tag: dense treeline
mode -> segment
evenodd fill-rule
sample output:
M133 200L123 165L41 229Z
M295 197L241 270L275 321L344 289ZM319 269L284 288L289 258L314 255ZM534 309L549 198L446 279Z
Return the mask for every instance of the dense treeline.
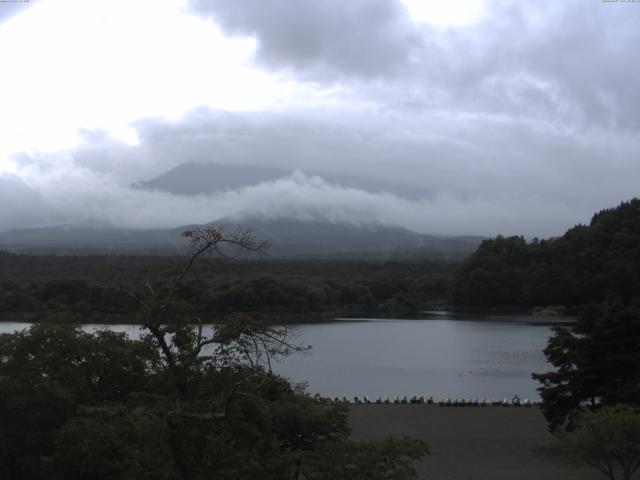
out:
M475 253L465 261L457 273L452 288L453 301L456 305L479 306L525 306L558 305L577 306L593 302L601 302L609 295L614 294L626 303L640 292L640 199L633 199L615 208L604 210L594 215L589 225L579 225L567 231L562 237L528 242L522 237L499 237L483 242Z
M269 316L378 313L407 313L446 303L454 265L434 262L399 262L377 263L367 262L279 261L275 260L223 262L207 259L196 265L190 278L182 284L179 293L187 308L203 319L216 319L230 313L245 312ZM87 322L134 321L136 303L121 292L121 288L146 283L151 285L161 283L174 274L181 264L182 258L138 256L43 256L14 255L0 253L0 319L44 319L68 322Z

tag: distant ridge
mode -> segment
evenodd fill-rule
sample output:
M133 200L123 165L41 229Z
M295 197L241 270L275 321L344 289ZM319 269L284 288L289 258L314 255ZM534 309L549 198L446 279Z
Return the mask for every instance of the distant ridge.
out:
M265 238L271 241L270 254L276 256L320 256L346 254L386 254L390 256L426 256L444 258L462 258L472 253L484 238L480 237L440 237L422 234L401 227L376 224L355 224L344 222L330 222L318 219L308 220L300 220L285 218L267 220L256 217L248 217L241 219L225 218L216 223L225 227L237 225L253 229L257 238Z
M252 228L257 239L270 241L269 257L278 258L366 258L377 259L411 257L420 257L446 259L461 259L475 250L481 241L481 237L439 237L421 234L404 228L377 224L365 224L335 223L322 220L268 219L249 217L242 219L226 218L212 223L224 229L240 227ZM124 253L173 255L184 251L188 245L180 234L187 226L170 229L134 230L87 225L64 226L16 230L0 234L0 248L15 252L63 254L89 253L94 254L113 254Z
M4 248L10 251L18 251L32 253L95 253L177 253L180 248L179 235L174 229L136 230L79 224L14 230L0 234L0 248Z

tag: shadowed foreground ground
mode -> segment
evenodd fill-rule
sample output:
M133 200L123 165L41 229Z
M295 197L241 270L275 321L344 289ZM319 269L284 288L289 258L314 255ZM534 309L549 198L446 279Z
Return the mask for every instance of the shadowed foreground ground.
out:
M447 408L423 405L373 405L355 405L351 406L350 421L353 439L362 440L382 439L390 434L397 437L408 436L425 440L430 446L431 456L426 457L418 466L419 479L441 480L596 480L605 478L599 472L590 469L572 470L562 466L549 450L550 435L546 430L544 418L538 408L467 407L463 408Z

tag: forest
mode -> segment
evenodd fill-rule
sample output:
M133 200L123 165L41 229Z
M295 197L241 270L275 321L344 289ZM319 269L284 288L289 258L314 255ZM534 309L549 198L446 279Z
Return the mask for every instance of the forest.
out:
M614 208L602 210L594 215L589 225L577 225L561 236L544 240L534 239L528 241L521 237L500 237L483 241L477 251L464 261L456 273L452 283L451 296L453 304L479 307L563 305L572 309L592 302L601 303L608 295L615 295L628 304L640 291L640 199L635 198Z
M179 297L200 317L216 322L229 313L249 313L282 321L332 318L336 315L365 314L408 314L424 309L441 307L446 304L449 285L456 265L448 263L423 261L385 262L298 260L245 260L229 261L207 258L195 265L192 274L180 287ZM178 257L126 256L35 256L0 253L0 318L7 320L46 320L66 323L81 322L111 323L135 321L136 304L121 292L123 288L145 283L160 284L175 273L185 259Z

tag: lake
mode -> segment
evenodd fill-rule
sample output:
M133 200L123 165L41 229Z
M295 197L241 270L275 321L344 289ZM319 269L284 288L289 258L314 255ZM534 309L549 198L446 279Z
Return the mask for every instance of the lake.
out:
M551 326L568 322L567 318L547 317L463 315L446 312L426 312L420 319L338 319L332 322L295 325L297 343L313 346L308 354L297 354L274 365L274 369L294 382L308 382L308 391L326 396L355 396L431 395L437 398L458 397L510 398L516 394L523 398L539 399L536 389L539 384L531 379L531 372L543 372L550 369L542 352L551 333ZM137 336L139 327L128 325L110 325L108 328ZM0 322L0 333L25 328L25 323ZM96 325L84 325L89 330L101 327Z

